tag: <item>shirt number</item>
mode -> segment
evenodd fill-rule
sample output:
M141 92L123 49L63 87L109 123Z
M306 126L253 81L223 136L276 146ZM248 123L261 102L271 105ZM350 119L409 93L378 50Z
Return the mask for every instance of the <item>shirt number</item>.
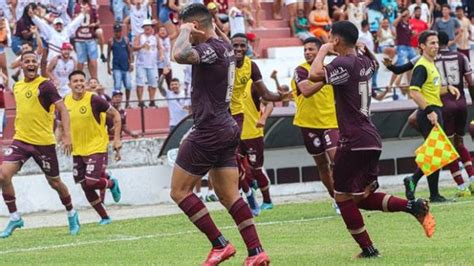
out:
M230 62L228 70L228 83L226 95L225 102L230 102L232 95L233 88L235 77L235 67L236 69L235 62L233 61L231 62Z
M367 117L370 116L369 103L370 105L370 89L371 89L368 81L363 81L365 82L359 82L359 94L361 97L361 103L360 112Z

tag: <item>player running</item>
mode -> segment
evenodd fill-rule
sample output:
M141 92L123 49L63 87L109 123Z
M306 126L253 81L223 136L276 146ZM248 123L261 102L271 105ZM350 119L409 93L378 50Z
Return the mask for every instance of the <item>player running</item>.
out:
M72 148L69 121L69 115L62 99L53 83L38 75L39 62L37 56L33 51L22 53L21 60L21 66L23 71L24 79L16 83L13 90L16 103L15 134L11 145L6 151L0 177L0 184L2 188L3 197L10 213L10 220L7 226L0 236L4 238L9 237L15 229L23 227L24 223L17 210L15 200L15 193L12 182L12 178L27 160L32 157L44 173L49 184L58 194L67 211L70 233L75 236L80 230L78 214L74 208L68 189L59 176L59 169L55 146L56 142L53 130L55 109L57 109L64 124L64 133L62 137L62 145L65 153L70 155Z
M295 126L300 127L301 131L307 151L313 158L317 166L321 180L327 189L332 198L334 196L333 187L332 166L336 151L339 135L334 98L334 94L332 86L326 84L318 93L314 90L319 84L308 81L308 74L312 64L322 44L319 39L312 37L304 40L304 52L305 62L299 65L295 70L294 76L291 84L296 104L296 111L293 122Z
M380 192L374 192L378 187L377 177L378 171L378 162L381 152L381 138L377 130L370 120L370 103L371 93L370 89L371 79L378 66L376 59L369 50L363 47L361 55L356 49L356 44L358 37L358 31L355 25L347 21L341 21L333 24L329 43L322 46L312 64L309 79L313 82L317 82L319 86L315 86L310 90L317 92L322 88L324 83L332 84L334 91L337 117L340 133L340 138L335 158L335 163L333 175L335 199L340 209L342 217L349 231L362 250L358 258L378 257L379 253L373 244L365 228L363 218L359 209L376 210L391 212L398 212L402 211L414 215L423 226L428 237L432 236L435 230L435 221L429 210L428 202L422 199L412 200L406 200ZM330 52L339 54L331 63L325 66L323 64L325 58Z
M441 98L443 104L442 111L442 118L445 132L453 143L460 156L470 180L470 184L469 189L465 184L457 159L449 165L450 171L458 187L457 197L470 196L474 189L474 168L473 168L470 154L463 142L467 120L467 116L468 112L466 98L464 91L464 79L467 83L471 93L471 100L474 95L474 83L472 77L472 72L469 61L464 54L454 51L451 52L448 47L449 37L445 32L438 32L439 44L439 52L435 59L435 64L437 69L441 76L441 85L446 86L451 85L457 88L461 95L458 101L455 96L448 94L442 95ZM404 179L407 198L413 199L417 183L420 177L418 172L413 175ZM410 62L400 66L388 65L387 68L396 74L405 72L414 68L415 63ZM444 197L434 197L433 201L445 201ZM415 120L416 124L416 114L414 114Z
M251 208L254 216L258 216L260 209L266 210L274 208L270 195L270 185L269 180L263 169L264 157L264 129L267 118L270 116L273 110L273 103L269 104L261 99L261 97L251 79L247 84L244 94L243 100L244 114L240 145L239 146L239 154L242 160L248 162L248 167L245 167L245 181L248 183L252 178L256 180L263 197L263 202L260 207L256 204L256 208Z
M107 164L107 151L109 140L106 125L106 115L112 116L114 123L114 137L113 148L118 153L121 147L121 142L120 138L121 130L121 120L120 115L116 109L111 106L108 102L92 92L86 91L86 77L83 71L78 70L73 72L69 75L69 83L72 93L67 95L64 100L71 119L71 128L72 144L74 148L72 152L73 158L73 173L75 182L80 183L87 199L91 205L101 217L99 224L102 225L110 224L111 220L106 211L101 199L95 190L107 188L111 191L114 201L119 203L121 196L118 180L114 178L109 179L101 178L103 171Z
M248 255L244 265L269 265L269 259L262 247L253 221L252 214L248 206L240 196L238 190L239 178L235 156L235 151L238 145L240 132L236 123L228 112L233 87L235 66L234 53L231 46L223 40L218 38L213 28L212 17L207 8L201 4L191 4L182 9L179 17L182 21L180 33L176 41L173 54L177 63L184 64L192 64L193 82L192 106L194 123L193 129L187 137L182 141L173 171L171 189L171 197L196 226L206 235L213 246L204 265L216 265L234 255L236 251L233 245L227 241L212 220L206 207L198 197L192 191L196 183L208 172L212 175L214 187L220 201L227 209L237 225L248 250Z

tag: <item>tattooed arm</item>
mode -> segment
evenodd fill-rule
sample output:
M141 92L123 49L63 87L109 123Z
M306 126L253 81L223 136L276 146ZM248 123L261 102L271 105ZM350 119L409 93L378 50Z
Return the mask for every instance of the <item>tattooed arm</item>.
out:
M177 38L174 46L173 55L177 63L182 64L200 64L199 55L195 48L194 50L190 41L190 37L191 33L196 34L204 33L199 31L194 28L194 24L190 23L186 23L181 25L180 32L179 36Z

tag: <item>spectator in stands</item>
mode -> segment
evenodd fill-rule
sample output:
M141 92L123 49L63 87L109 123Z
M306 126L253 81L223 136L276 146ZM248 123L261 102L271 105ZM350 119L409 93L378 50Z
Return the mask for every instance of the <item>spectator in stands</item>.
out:
M284 94L290 91L290 87L287 85L281 85L278 79L277 73L278 74L277 70L273 70L271 73L270 78L274 80L275 82L276 87L277 91L281 94ZM290 104L290 99L286 99L282 101L282 107L288 107ZM270 104L272 104L271 102Z
M327 2L326 9L328 11L328 15L335 21L345 20L344 10L347 7L345 6L346 2L345 0L325 0L325 5Z
M389 22L392 23L396 18L398 14L398 5L397 0L382 0L382 7L383 5L382 11L384 18L388 18Z
M370 32L375 33L379 30L380 26L381 23L384 18L384 13L382 13L384 9L381 0L374 0L369 4L367 5L368 7L367 17L369 22L370 28Z
M70 56L73 50L72 44L67 43L63 43L61 50L61 55L56 57L52 59L47 68L48 72L48 76L54 83L58 91L60 96L64 98L68 94L72 91L69 86L69 76L73 71L77 69L76 60Z
M471 34L473 34L471 31L471 23L467 17L465 17L464 13L464 9L460 6L459 5L456 9L456 16L460 25L460 36L457 42L456 41L458 51L462 53L467 56L467 57L470 61L470 50L471 46L470 41Z
M79 0L75 7L75 14L78 15L82 13L81 10L89 10L85 13L85 17L76 31L75 36L75 49L77 54L78 66L78 70L83 70L84 64L87 63L89 73L92 78L98 78L97 73L97 66L98 52L96 31L100 26L100 21L98 15L98 10L93 6L89 2L89 0Z
M63 20L65 25L68 25L71 21L71 19L67 11L68 5L69 0L50 0L50 6L49 4L48 8L50 11L50 16L51 16L53 20L58 17L62 19Z
M134 132L129 129L128 128L126 124L127 116L126 110L125 110L121 107L122 103L122 99L123 95L121 91L114 91L112 95L111 101L111 105L120 113L121 119L121 138L123 133L127 134L133 138L138 138L139 136L138 134ZM108 116L107 118L107 122L109 134L109 136L113 136L113 121Z
M416 7L420 8L420 10L421 14L420 19L429 25L432 23L433 15L434 5L431 1L427 2L430 4L424 3L423 4L422 0L414 0L414 3L409 6L408 9L410 13L410 16L414 17L415 9Z
M310 28L310 32L315 36L321 39L325 44L328 40L329 33L331 26L331 20L329 16L327 8L321 0L316 0L314 8L311 12L309 16L309 21L311 25Z
M370 28L368 20L363 20L361 23L361 30L359 31L359 35L358 42L360 42L364 44L366 48L373 52L375 51L375 47L374 38L371 32L370 33ZM372 88L377 88L377 71L375 71L373 76L372 79Z
M3 10L0 10L0 73L2 73L8 77L7 65L7 61L5 53L6 47L12 46L11 45L11 36L9 23L7 19Z
M11 12L11 5L9 1L0 1L0 10L2 11L3 17L7 19L8 22L14 22L12 13Z
M165 26L168 33L169 38L173 41L178 35L178 30L176 26L170 18L171 13L172 14L177 17L177 13L178 13L180 9L179 4L179 0L158 0L158 2L157 6L160 5L159 8L159 16L160 25L164 25Z
M38 57L39 58L43 55L44 51L41 39L36 26L31 26L30 29L33 35L35 40L38 45L36 49L34 49L33 44L30 42L26 42L26 41L21 45L20 50L20 54L25 52L28 51L34 51ZM12 74L12 78L14 81L18 81L18 78L21 73L21 55L18 55L16 59L11 63L10 68L15 72Z
M213 18L213 23L223 32L227 35L229 34L229 30L228 23L223 23L220 18L219 15L218 7L214 2L210 2L207 6L207 7ZM228 20L228 15L227 18Z
M114 19L115 23L120 23L124 21L124 18L129 16L130 15L130 11L129 7L127 3L130 0L111 0L110 2L112 11L114 16Z
M133 45L133 49L136 53L136 74L137 96L140 107L147 107L143 101L143 90L145 85L148 85L149 101L150 99L149 107L156 107L155 98L158 76L157 63L157 59L164 60L163 48L160 37L154 34L153 23L150 19L143 20L144 33L136 37Z
M461 31L459 22L457 19L450 16L450 12L451 10L449 5L445 4L442 7L442 17L436 19L433 25L432 29L435 31L443 31L447 33L449 37L449 41L448 46L450 51L454 51L458 48L456 44L461 37Z
M310 32L309 31L309 22L305 15L305 13L303 9L298 9L297 17L296 19L294 29L295 27L295 33L298 38L303 41L310 37L314 37L314 35Z
M348 20L354 24L358 29L360 32L361 30L361 24L363 20L367 18L366 13L366 5L372 0L359 1L361 0L353 0L348 2L346 5L346 12Z
M130 14L124 21L124 24L128 25L128 37L130 42L134 43L134 37L139 35L143 33L143 23L145 19L151 18L151 11L150 7L152 4L153 0L130 0L130 6L129 4Z
M12 9L14 20L16 22L18 21L24 16L26 7L32 4L33 8L36 8L36 3L30 0L11 0L8 2L10 2Z
M118 21L114 26L114 36L108 41L107 66L108 74L113 76L114 84L114 92L121 91L122 87L122 83L125 88L126 99L125 108L129 108L130 107L129 103L132 86L131 79L131 73L133 70L133 52L130 44L127 38L123 36L122 30L122 25ZM112 67L109 65L112 57Z
M159 90L163 97L164 97L168 100L169 118L169 131L172 132L179 122L189 114L190 106L191 105L188 99L185 99L186 97L184 90L181 90L181 86L180 81L176 78L171 79L171 84L168 91L164 89L163 84L165 79L165 75L161 75L159 80L158 85Z
M396 34L393 29L390 25L388 18L384 18L382 22L380 27L377 33L378 48L378 52L386 55L390 57L391 59L395 57L396 53L395 44Z
M36 4L31 3L24 7L25 8L16 9L17 11L22 10L22 14L16 22L14 36L12 36L12 43L11 47L13 51L16 55L20 55L20 47L23 42L28 42L28 41L32 43L35 48L37 45L29 28L34 24L31 17L34 12L36 8ZM16 3L19 5L24 2L20 2Z
M427 23L423 20L421 18L422 10L419 6L415 6L412 18L410 18L409 23L410 26L412 31L411 39L410 43L414 50L418 48L418 38L420 33L428 29L429 27Z
M87 84L87 90L94 92L103 99L110 103L111 101L111 97L105 92L105 88L101 85L98 79L94 78L90 78Z
M166 83L168 88L170 88L170 85L172 77L173 77L171 65L171 42L168 34L166 29L167 28L162 25L160 25L158 31L158 35L161 40L161 41L163 48L163 60L158 59L158 74L159 76L164 75L165 77Z
M462 0L449 0L449 5L451 9L451 13L456 13L456 9L459 7L463 9L464 11Z
M230 36L233 36L238 33L245 34L252 45L248 51L248 56L250 57L254 56L255 57L260 56L255 52L258 48L259 42L259 38L253 33L247 29L250 26L254 25L254 19L248 7L248 3L243 0L237 0L234 5L229 11L229 16Z

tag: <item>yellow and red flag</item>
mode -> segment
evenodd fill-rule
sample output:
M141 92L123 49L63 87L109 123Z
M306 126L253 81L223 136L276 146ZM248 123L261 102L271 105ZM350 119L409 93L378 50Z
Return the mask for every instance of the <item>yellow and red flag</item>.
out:
M439 124L436 124L425 141L415 152L416 158L415 160L418 166L423 172L427 176L456 160L459 156L459 155L454 147Z

